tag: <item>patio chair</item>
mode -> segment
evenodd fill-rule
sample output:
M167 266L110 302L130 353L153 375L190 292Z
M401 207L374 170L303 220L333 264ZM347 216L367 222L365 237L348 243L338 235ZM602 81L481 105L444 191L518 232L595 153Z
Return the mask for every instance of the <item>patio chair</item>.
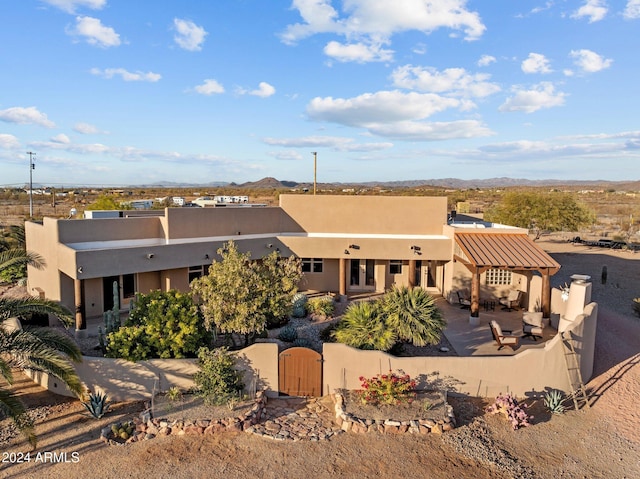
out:
M502 309L504 310L511 311L515 309L519 308L521 301L523 292L519 290L513 290L509 292L508 296L499 299L499 304L503 305Z
M515 351L519 346L519 337L511 334L513 332L510 330L502 330L501 326L493 319L490 323L492 334L499 347L498 346L498 350L500 350L506 346L511 347Z
M543 322L543 312L525 312L523 315L523 338L528 337L535 341L538 339L542 339L544 325Z
M471 303L470 297L467 292L463 290L464 291L458 291L456 292L458 299L459 304L461 305L461 309L470 309Z

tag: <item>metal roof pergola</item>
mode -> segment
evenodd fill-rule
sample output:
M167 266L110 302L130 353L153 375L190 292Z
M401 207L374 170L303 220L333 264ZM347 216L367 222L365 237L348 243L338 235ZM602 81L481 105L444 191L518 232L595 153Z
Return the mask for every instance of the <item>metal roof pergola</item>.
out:
M560 269L560 265L525 234L474 232L456 232L454 259L465 265L472 274L471 297L471 316L477 317L479 312L479 291L480 275L490 269L500 269L522 271L538 271L542 277L542 287L541 298L543 317L548 318L550 314L550 301L551 297L550 276L554 274Z

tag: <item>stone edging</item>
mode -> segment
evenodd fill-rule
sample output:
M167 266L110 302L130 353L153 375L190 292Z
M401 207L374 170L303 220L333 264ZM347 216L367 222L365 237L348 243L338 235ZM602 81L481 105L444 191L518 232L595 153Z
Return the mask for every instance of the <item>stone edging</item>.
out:
M198 419L194 421L190 420L183 421L179 420L170 421L160 418L151 418L149 410L145 411L131 421L135 428L130 437L123 442L116 440L112 431L111 426L119 426L123 423L114 423L102 429L100 439L110 445L121 445L139 441L152 439L159 436L194 434L214 434L229 431L250 431L251 427L259 422L265 412L267 397L264 391L257 391L255 403L245 416L220 419Z
M390 419L384 420L363 419L356 417L345 411L344 406L345 402L343 394L339 390L335 390L331 396L334 402L335 408L335 419L337 424L346 432L350 431L356 433L367 433L376 432L386 434L401 434L405 433L416 434L440 434L455 428L455 419L452 406L447 403L445 403L447 413L445 418L436 421L429 419L420 419L408 421L398 421Z

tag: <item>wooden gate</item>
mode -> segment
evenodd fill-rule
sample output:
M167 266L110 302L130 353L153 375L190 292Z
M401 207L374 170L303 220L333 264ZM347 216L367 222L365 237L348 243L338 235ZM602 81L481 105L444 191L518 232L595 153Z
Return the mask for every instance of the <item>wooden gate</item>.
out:
M309 396L313 397L322 396L322 355L311 349L300 347L294 347L286 350L279 354L279 391L281 395L294 396Z

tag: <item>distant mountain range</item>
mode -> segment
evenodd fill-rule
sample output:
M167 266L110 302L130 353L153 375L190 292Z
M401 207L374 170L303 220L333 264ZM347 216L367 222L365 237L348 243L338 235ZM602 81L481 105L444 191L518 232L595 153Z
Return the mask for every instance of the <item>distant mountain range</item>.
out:
M318 189L375 188L389 189L408 188L443 188L460 189L483 188L502 188L522 186L529 187L581 187L585 189L610 189L632 191L640 191L640 180L632 181L582 180L556 180L552 179L538 180L532 180L517 178L498 177L500 178L464 180L453 178L397 181L384 181L337 183L317 183ZM281 180L271 177L266 177L254 182L237 183L213 182L202 184L194 184L167 182L162 182L152 185L139 185L136 187L171 187L175 188L182 187L228 187L254 189L293 189L312 188L314 183Z

